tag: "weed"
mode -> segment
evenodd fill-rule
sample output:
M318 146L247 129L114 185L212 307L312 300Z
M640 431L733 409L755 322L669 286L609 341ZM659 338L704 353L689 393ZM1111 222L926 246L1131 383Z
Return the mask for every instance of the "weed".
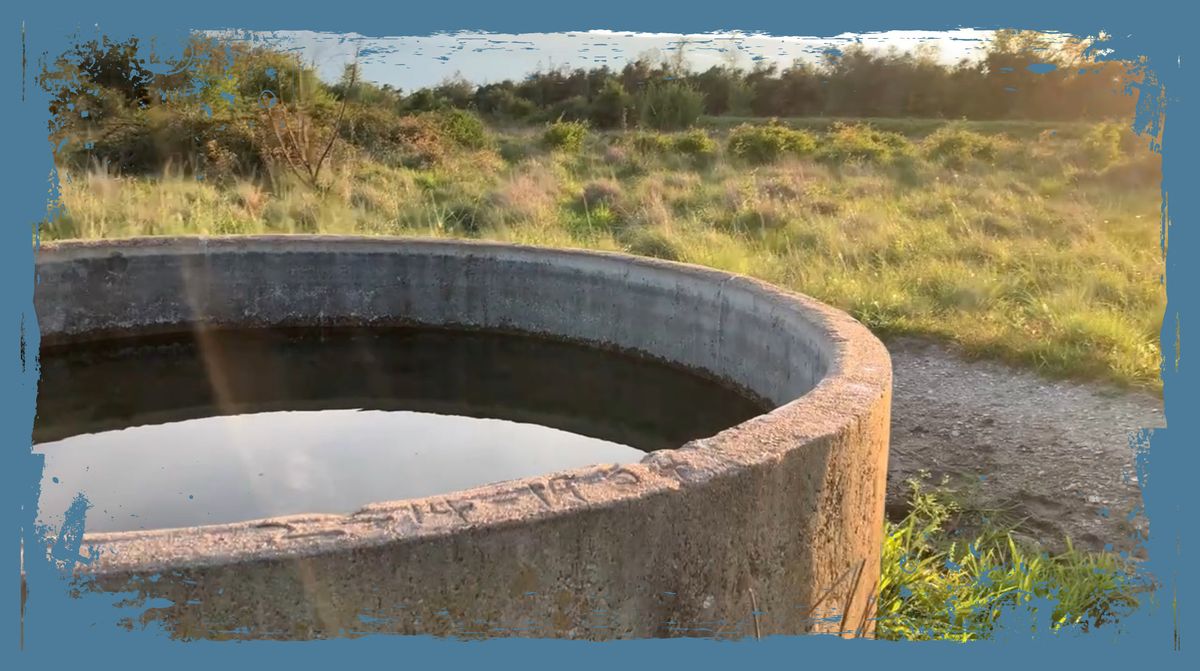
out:
M1132 562L1112 553L1087 553L1074 549L1068 539L1066 552L1053 556L1021 545L1016 527L985 521L971 537L963 537L953 531L966 513L948 496L923 489L913 482L910 500L911 510L901 522L887 524L876 619L876 636L885 639L966 641L990 638L1002 613L1022 607L1035 599L1048 598L1055 603L1051 618L1053 629L1076 628L1084 631L1116 622L1137 608L1140 594L1150 590L1150 582L1138 574Z

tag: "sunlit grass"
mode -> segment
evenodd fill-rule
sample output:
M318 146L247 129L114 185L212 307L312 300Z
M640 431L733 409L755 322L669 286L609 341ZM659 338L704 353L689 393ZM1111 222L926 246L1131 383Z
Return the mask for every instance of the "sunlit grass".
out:
M1022 547L1015 538L1012 527L976 514L968 536L958 532L965 513L948 497L913 486L910 511L903 521L888 524L884 548L875 635L882 639L971 641L991 637L1005 613L1029 607L1032 600L1048 599L1054 606L1049 622L1056 632L1068 627L1084 631L1113 624L1134 611L1152 588L1149 580L1138 574L1132 562L1110 552L1090 553L1074 549L1068 541L1066 552L1052 555Z
M1116 165L1088 163L1096 153L1084 124L1051 136L1026 123L1012 127L994 123L996 136L984 140L955 125L933 139L862 133L853 127L839 131L837 151L817 149L816 154L754 165L728 155L723 134L715 134L717 151L700 162L671 150L675 142L646 142L645 134L592 134L577 153L544 148L536 134L505 132L486 150L455 149L431 167L407 167L357 155L333 167L326 188L315 190L285 178L206 181L174 174L149 179L120 177L97 171L61 175L60 211L40 232L44 239L129 237L141 235L307 233L473 237L541 245L622 250L747 273L840 306L881 334L928 336L957 343L969 353L1005 359L1053 375L1101 379L1152 388L1160 386L1158 339L1165 302L1157 158L1144 149L1126 150Z

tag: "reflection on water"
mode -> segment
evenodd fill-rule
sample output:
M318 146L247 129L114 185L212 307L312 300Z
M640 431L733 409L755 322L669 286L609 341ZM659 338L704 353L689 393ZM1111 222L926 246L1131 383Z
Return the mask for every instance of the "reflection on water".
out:
M764 404L697 375L641 358L532 337L425 329L328 328L324 329L220 330L43 348L34 441L46 460L39 519L56 525L78 491L92 502L86 530L96 532L220 523L286 514L351 512L369 502L419 497L591 464L634 462L651 450L671 448L717 432L764 411Z
M93 532L200 525L300 513L348 513L374 501L421 497L592 464L636 462L646 454L634 448L536 425L497 420L401 411L326 410L322 411L273 412L207 418L84 435L36 446L47 458L40 506L47 512L65 511L78 491L84 491L92 505L86 529Z

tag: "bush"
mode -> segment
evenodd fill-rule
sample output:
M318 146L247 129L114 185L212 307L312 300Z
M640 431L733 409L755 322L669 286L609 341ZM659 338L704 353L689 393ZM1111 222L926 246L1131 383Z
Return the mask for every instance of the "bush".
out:
M400 155L402 164L419 167L435 163L445 155L449 147L456 146L472 149L488 147L490 140L482 120L472 112L456 109L402 116L376 106L350 105L338 133L342 139L368 152L375 157L383 160Z
M429 115L398 117L395 132L398 138L398 143L395 151L402 165L412 168L426 168L439 162L445 157L447 150L442 134Z
M706 132L700 129L694 129L675 138L672 144L675 151L686 156L694 158L709 158L717 151L717 144Z
M947 126L937 130L925 139L923 143L924 153L928 158L953 168L961 168L973 160L991 163L997 159L999 152L999 143L996 138L967 130L957 126Z
M850 125L838 123L831 128L817 154L820 160L833 163L859 162L881 164L912 157L914 153L912 143L904 136L898 133L881 131L868 125Z
M704 105L703 95L689 86L678 81L650 82L637 97L637 108L640 122L643 126L660 130L676 130L686 128L695 124L703 113Z
M624 128L627 124L628 118L633 107L633 98L626 91L620 81L610 77L606 81L600 92L596 95L591 104L589 115L591 122L600 128Z
M569 152L578 152L582 147L584 141L588 134L588 127L586 123L579 121L570 121L560 120L549 124L543 134L543 144L553 150Z
M731 131L728 142L728 150L735 156L754 163L766 163L773 162L785 155L804 155L813 152L816 147L816 141L809 131L792 129L774 122L765 125L743 124Z
M444 138L450 142L462 147L473 149L480 149L485 147L490 143L484 123L477 115L470 111L459 109L449 109L435 113L436 122Z
M504 88L500 85L494 84L481 87L475 94L474 101L478 110L485 115L504 117L511 120L522 120L531 116L536 110L536 106L530 101L519 96L511 88Z
M110 120L92 134L72 137L56 157L65 165L78 169L99 163L120 174L154 174L171 167L190 174L217 171L227 176L255 174L264 167L264 158L250 128L244 123L214 119L197 110L153 109Z
M339 134L342 139L376 156L382 156L396 149L398 144L404 142L403 124L397 115L380 107L357 104L349 104Z

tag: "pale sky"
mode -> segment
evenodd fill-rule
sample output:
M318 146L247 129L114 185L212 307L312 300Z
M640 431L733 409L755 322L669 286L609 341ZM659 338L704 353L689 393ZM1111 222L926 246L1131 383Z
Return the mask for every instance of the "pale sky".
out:
M693 70L702 70L733 57L738 65L747 69L757 61L774 61L786 66L796 59L817 59L823 51L860 42L869 48L895 47L907 51L925 43L936 47L944 63L975 55L990 37L993 31L962 29L951 31L894 31L821 37L775 36L756 33L724 32L703 34L641 33L602 30L556 33L503 34L480 32L455 32L421 36L365 37L361 35L294 31L254 32L236 30L204 31L249 40L300 53L305 60L316 65L323 79L337 80L358 46L363 79L379 84L390 84L406 91L436 85L457 74L476 84L520 79L541 69L554 67L589 68L606 65L615 70L647 51L656 49L668 57L678 46L682 37L687 39L686 56Z

